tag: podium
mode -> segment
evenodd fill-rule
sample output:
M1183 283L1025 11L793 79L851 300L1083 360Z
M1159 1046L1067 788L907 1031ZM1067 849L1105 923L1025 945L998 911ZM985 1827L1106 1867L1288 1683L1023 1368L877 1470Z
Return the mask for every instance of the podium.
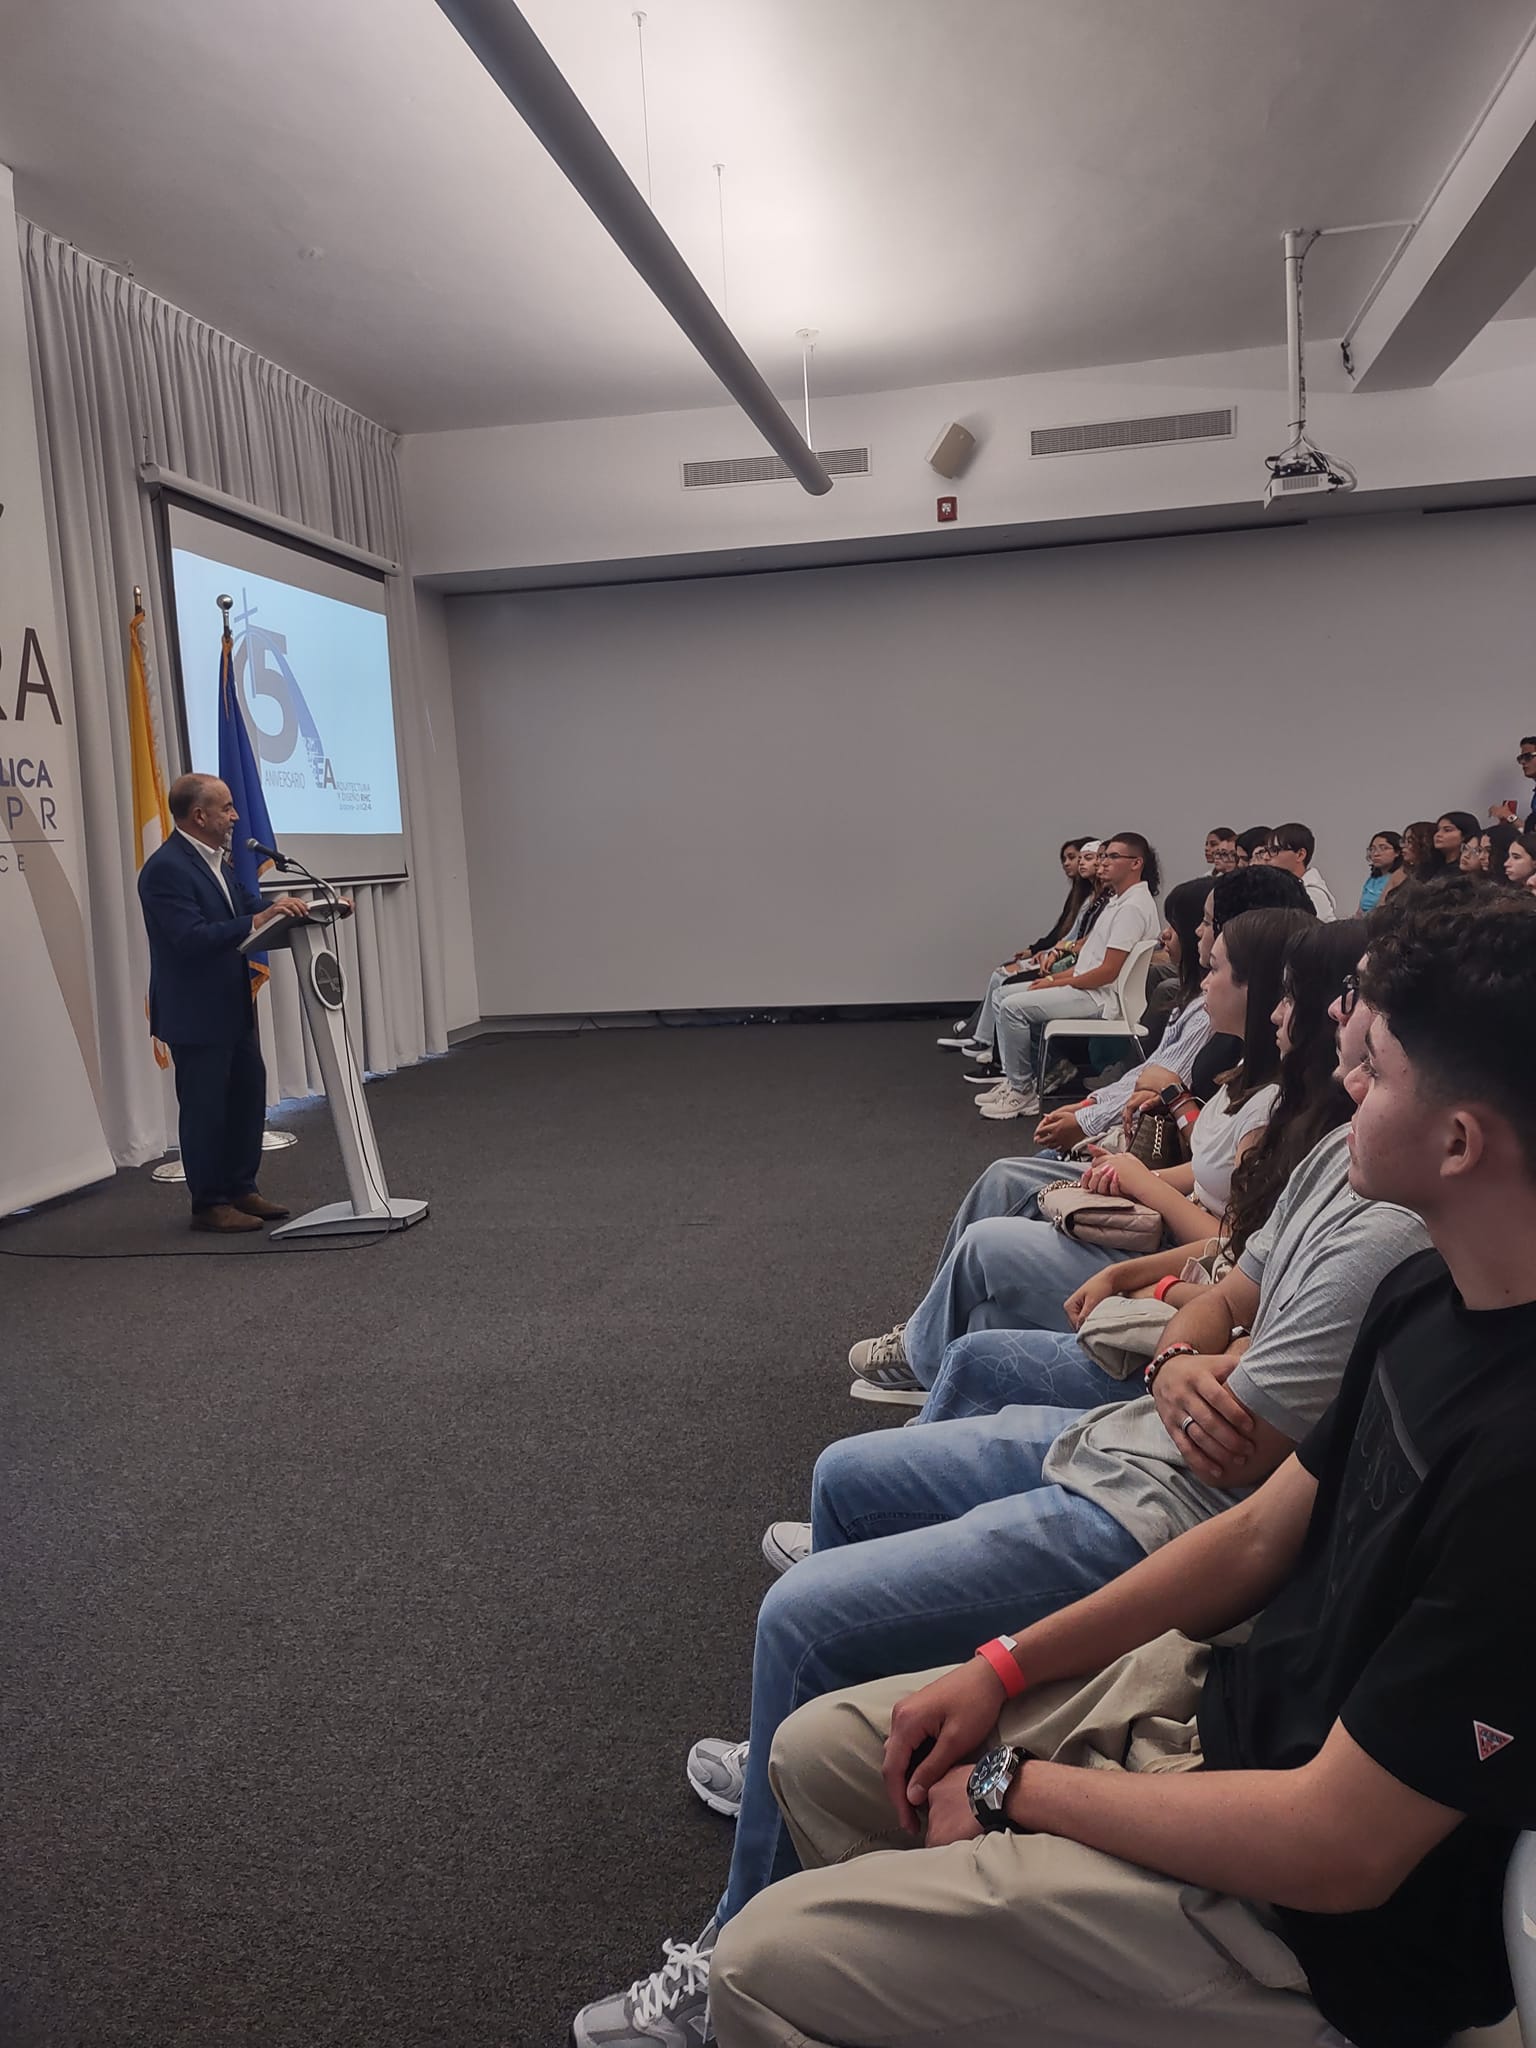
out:
M323 1077L349 1191L349 1199L322 1205L269 1232L272 1240L367 1234L405 1228L428 1215L427 1200L390 1196L378 1151L361 1075L354 1059L345 1020L346 982L341 963L332 946L328 922L351 913L349 906L325 905L321 917L296 918L287 912L270 920L241 943L241 951L250 954L287 948L295 960L304 1012Z

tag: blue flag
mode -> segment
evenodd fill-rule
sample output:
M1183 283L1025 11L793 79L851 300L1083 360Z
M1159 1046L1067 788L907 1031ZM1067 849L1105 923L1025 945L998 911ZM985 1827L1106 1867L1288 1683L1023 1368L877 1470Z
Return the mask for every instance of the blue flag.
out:
M274 864L261 860L244 842L251 835L268 845L275 844L258 767L243 714L234 673L233 644L227 621L222 636L219 682L218 745L218 774L229 788L238 816L231 856L234 872L247 890L257 893L259 876ZM249 954L253 1000L269 977L266 953Z

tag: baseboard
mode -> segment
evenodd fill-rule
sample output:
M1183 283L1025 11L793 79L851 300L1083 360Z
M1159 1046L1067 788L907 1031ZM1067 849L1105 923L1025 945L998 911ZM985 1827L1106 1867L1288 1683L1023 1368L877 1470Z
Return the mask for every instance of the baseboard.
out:
M943 1001L872 1005L806 1005L769 1008L681 1010L487 1016L447 1033L450 1047L485 1037L525 1035L575 1035L583 1031L646 1029L684 1029L727 1026L841 1021L860 1022L949 1017L969 1008L964 998Z

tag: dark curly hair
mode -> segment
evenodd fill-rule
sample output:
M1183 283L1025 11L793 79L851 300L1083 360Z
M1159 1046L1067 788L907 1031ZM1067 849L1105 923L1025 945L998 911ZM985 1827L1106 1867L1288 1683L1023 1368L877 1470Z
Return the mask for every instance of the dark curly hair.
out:
M1412 1065L1420 1088L1439 1101L1462 1099L1487 1104L1516 1134L1530 1177L1536 1181L1536 1063L1531 1056L1531 1020L1536 1014L1536 898L1527 891L1490 890L1456 877L1435 890L1416 893L1398 915L1372 931L1360 993L1380 1013Z
M1235 1258L1271 1212L1291 1174L1325 1135L1349 1121L1353 1105L1337 1077L1337 1037L1328 1009L1359 960L1366 939L1363 920L1315 922L1297 927L1284 947L1283 993L1291 999L1290 1048L1279 1061L1277 1099L1266 1127L1233 1170L1226 1229L1227 1249Z

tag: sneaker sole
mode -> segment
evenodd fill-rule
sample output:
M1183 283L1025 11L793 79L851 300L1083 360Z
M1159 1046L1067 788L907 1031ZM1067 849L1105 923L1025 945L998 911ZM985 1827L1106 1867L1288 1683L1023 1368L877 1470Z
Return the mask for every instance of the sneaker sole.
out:
M733 1802L705 1788L688 1772L688 1782L698 1798L712 1811L731 1820L739 1819L740 1801Z
M773 1542L771 1538L771 1532L765 1532L760 1547L763 1558L779 1576L803 1560L787 1552Z
M967 1073L962 1077L968 1085L994 1087L998 1085L1000 1077L994 1072L988 1071L980 1073Z
M850 1387L850 1398L876 1404L922 1407L928 1401L928 1391L923 1389L904 1390L880 1388L862 1379L856 1379Z

